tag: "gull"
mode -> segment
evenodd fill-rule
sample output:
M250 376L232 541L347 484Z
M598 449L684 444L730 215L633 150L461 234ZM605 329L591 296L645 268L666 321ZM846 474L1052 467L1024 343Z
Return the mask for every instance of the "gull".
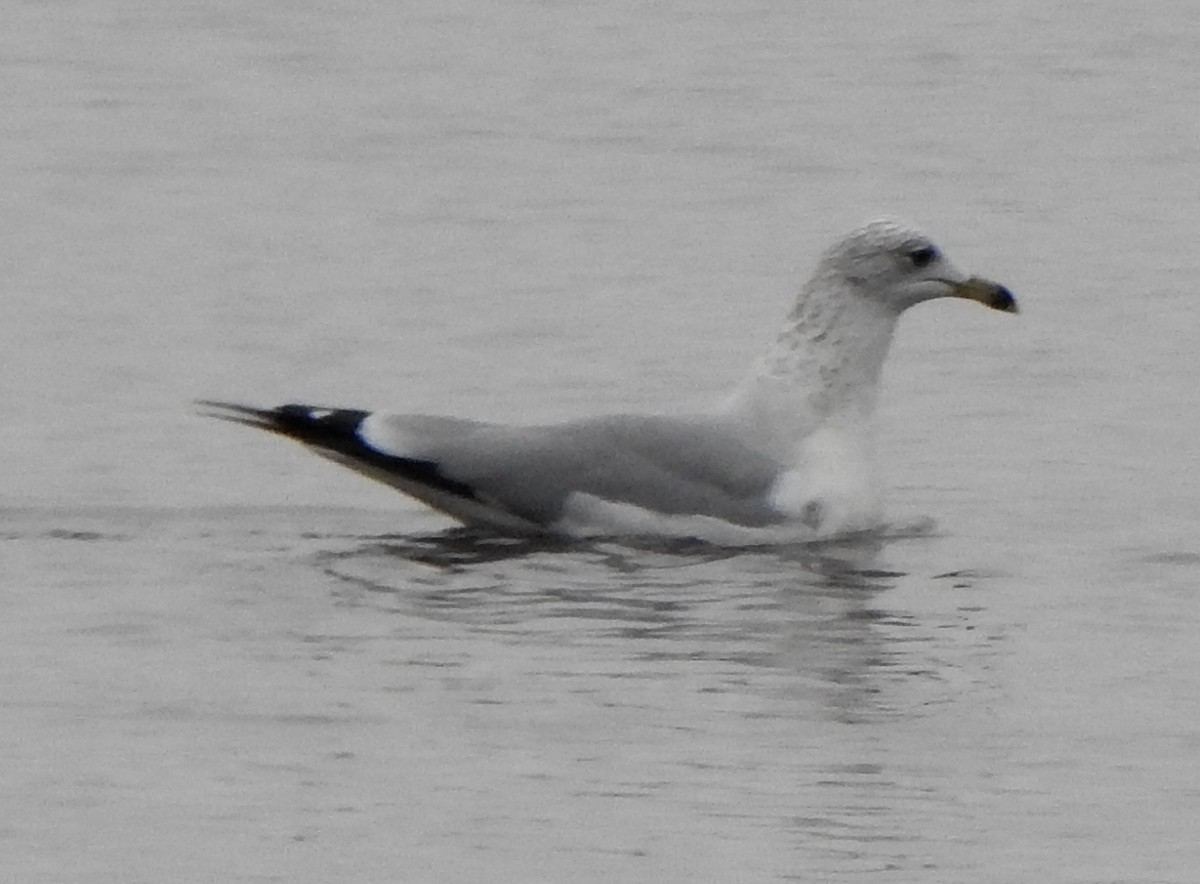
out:
M824 252L771 345L733 392L706 412L686 415L614 414L534 426L500 424L455 417L292 404L269 408L212 400L198 402L208 416L243 424L298 441L316 453L407 494L465 524L511 535L687 537L730 544L820 540L875 529L882 525L875 465L875 412L883 365L900 314L917 304L944 296L976 301L998 311L1018 313L1015 297L1003 284L962 272L923 232L893 219L880 219L855 229Z

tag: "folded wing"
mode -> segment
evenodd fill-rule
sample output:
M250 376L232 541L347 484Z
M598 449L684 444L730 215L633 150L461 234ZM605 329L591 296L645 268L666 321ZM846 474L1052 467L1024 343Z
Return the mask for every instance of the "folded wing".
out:
M356 471L390 485L463 522L525 533L550 532L569 506L583 499L599 500L665 515L700 515L754 528L779 522L782 515L770 505L771 490L781 471L780 464L748 447L715 419L617 415L544 426L518 427L427 415L404 415L299 405L262 409L234 403L203 402L208 414L289 437Z

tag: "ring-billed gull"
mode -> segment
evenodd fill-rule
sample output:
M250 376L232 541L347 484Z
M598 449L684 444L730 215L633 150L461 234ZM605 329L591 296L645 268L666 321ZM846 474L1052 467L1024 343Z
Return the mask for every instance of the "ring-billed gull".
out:
M996 282L963 273L919 230L886 218L865 224L824 252L771 347L732 394L709 413L681 416L618 414L540 426L501 425L452 417L400 414L293 404L267 410L229 402L202 401L207 414L293 438L320 454L408 494L466 524L522 534L691 536L723 543L820 539L879 526L880 515L874 468L874 414L882 366L900 313L921 302L946 296L975 300L1001 312L1018 312L1011 291Z

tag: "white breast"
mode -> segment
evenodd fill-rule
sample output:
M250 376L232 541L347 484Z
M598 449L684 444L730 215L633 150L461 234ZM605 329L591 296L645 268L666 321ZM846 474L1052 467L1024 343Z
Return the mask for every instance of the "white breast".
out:
M770 493L771 505L787 519L804 523L820 536L830 536L877 527L880 521L880 506L874 474L871 435L860 428L826 425L801 441L792 460L793 467L780 475Z

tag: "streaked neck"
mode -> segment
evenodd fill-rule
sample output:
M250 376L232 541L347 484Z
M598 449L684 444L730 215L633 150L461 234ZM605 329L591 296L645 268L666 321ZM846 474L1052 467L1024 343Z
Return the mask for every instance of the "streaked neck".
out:
M745 429L748 443L786 464L796 460L804 440L818 429L826 428L863 437L861 441L871 448L874 415L882 370L899 314L871 300L853 295L835 299L806 297L814 287L811 283L789 316L787 325L724 407L726 414Z

